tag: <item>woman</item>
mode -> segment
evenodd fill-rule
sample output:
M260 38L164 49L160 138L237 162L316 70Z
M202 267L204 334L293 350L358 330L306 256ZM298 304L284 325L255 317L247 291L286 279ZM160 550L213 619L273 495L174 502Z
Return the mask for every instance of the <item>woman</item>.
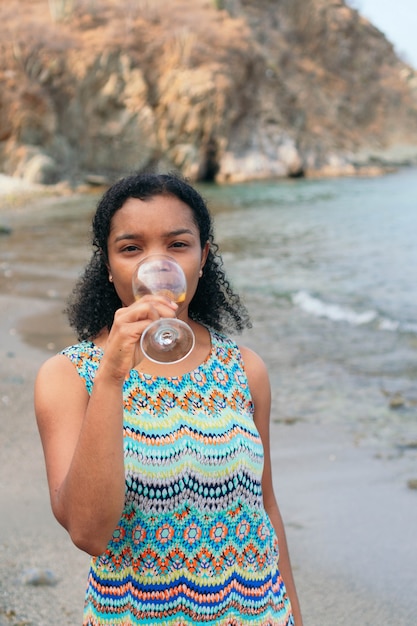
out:
M71 325L76 329L80 342L47 361L39 371L35 389L36 413L44 450L53 512L78 547L92 555L84 612L84 625L183 624L302 625L281 517L272 488L269 435L270 389L266 366L255 353L225 337L224 330L238 331L249 324L246 311L226 279L213 237L211 219L203 199L188 183L174 175L143 174L130 176L114 184L100 200L93 222L93 256L75 290L68 311ZM147 295L135 302L130 281L135 267L145 256L166 253L180 264L187 278L186 300L178 305L163 296ZM145 358L140 349L140 336L153 319L178 317L190 325L197 339L192 353L180 363L159 365Z

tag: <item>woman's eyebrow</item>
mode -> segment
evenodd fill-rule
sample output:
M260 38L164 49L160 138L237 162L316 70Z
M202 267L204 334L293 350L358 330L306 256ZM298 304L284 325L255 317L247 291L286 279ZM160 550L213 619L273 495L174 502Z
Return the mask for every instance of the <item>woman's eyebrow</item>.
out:
M125 234L118 235L114 240L116 243L123 240L134 240L140 238L140 236L139 234L131 233L123 233Z
M163 234L163 237L167 238L175 236L179 236L185 234L195 235L195 233L192 229L186 228L181 228L170 231ZM136 240L142 238L142 234L138 233L124 233L117 236L114 240L115 243L125 240Z
M181 228L171 231L168 232L164 235L167 237L174 236L178 236L184 234L189 234L194 235L195 233L194 231L188 228Z

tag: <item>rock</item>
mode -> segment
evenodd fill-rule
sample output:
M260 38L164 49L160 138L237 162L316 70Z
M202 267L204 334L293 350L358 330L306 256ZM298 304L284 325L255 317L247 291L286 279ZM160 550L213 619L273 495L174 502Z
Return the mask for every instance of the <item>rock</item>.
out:
M105 187L110 185L111 183L107 177L102 175L96 174L88 174L84 176L85 183L91 186L96 187Z
M25 585L40 586L55 586L59 580L56 576L50 569L35 568L26 569L22 574L20 579L21 583Z
M71 21L51 24L48 13L28 0L11 0L0 5L0 38L5 42L0 64L0 169L8 174L46 185L64 178L79 182L88 171L112 180L135 169L177 169L192 180L241 181L282 177L370 175L372 165L389 166L417 163L417 74L411 67L400 61L386 37L345 3L310 0L306 9L304 0L251 2L247 0L224 0L218 3L195 3L186 10L179 0L144 10L119 11L115 2L71 13ZM19 34L9 43L8 16L19 11ZM34 11L39 28L31 28ZM31 31L31 37L24 41L24 33Z
M57 163L54 158L44 153L39 147L30 145L23 145L16 147L13 151L13 156L11 161L14 176L22 180L25 185L35 185L42 184L50 185L58 182L60 178L60 173Z
M294 140L288 140L280 146L278 150L278 160L282 162L286 166L287 170L287 175L290 177L295 177L302 176L304 171L303 161L295 144Z
M389 407L394 410L396 410L404 407L405 405L405 400L401 394L400 393L396 393L390 398L389 403Z
M23 179L30 183L50 185L56 183L59 179L59 173L57 165L54 159L44 154L39 153L29 160L23 169Z
M407 485L409 489L413 490L417 490L417 478L413 478L415 479L410 479L407 481Z

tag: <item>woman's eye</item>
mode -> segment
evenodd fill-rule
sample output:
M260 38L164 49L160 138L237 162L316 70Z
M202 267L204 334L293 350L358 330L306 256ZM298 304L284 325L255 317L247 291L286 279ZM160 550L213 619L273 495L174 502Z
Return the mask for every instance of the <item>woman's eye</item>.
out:
M133 252L138 250L139 249L138 246L132 244L132 245L125 246L123 249L124 252Z
M187 244L184 242L173 242L171 245L171 247L178 248L182 247L186 247Z

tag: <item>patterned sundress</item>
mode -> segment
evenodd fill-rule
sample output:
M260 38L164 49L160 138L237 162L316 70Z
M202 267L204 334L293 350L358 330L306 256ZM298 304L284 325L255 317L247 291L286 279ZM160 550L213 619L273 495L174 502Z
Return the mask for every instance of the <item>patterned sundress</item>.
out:
M278 544L275 532L263 506L261 483L263 464L263 446L253 420L253 405L239 348L233 341L212 331L210 353L204 363L191 372L178 377L157 377L132 370L124 385L124 443L126 490L124 511L105 552L91 561L84 611L84 626L181 625L210 624L234 626L288 626L293 624L290 602L278 568ZM62 351L74 363L90 394L103 351L92 342L83 342Z

